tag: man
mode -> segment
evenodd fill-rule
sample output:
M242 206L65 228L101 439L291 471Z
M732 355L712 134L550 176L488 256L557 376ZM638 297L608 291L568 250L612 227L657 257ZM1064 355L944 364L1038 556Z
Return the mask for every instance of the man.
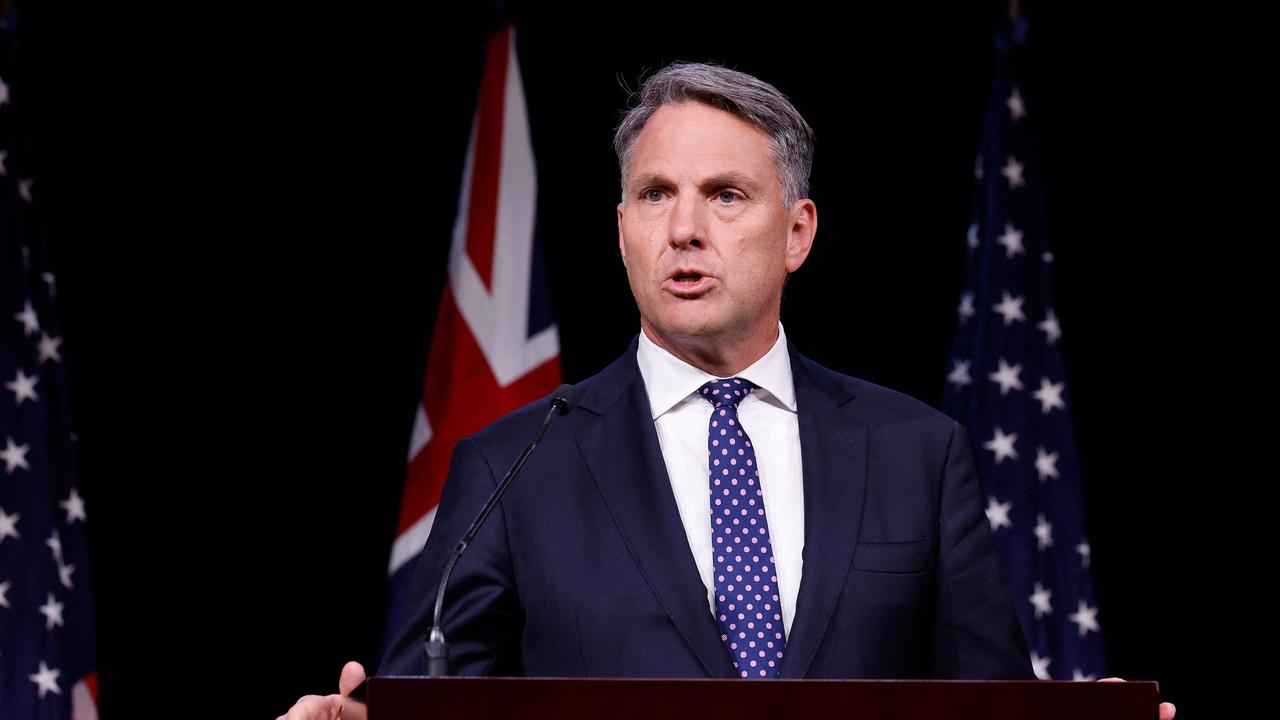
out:
M749 75L713 66L677 63L651 77L614 137L622 176L622 199L617 208L619 248L641 316L641 333L621 358L582 384L579 407L553 427L454 571L446 596L444 620L454 674L786 678L1034 678L983 511L968 440L959 424L914 399L822 367L795 352L778 321L783 285L808 256L817 228L816 206L807 197L813 142L810 126L775 88ZM420 675L436 584L448 554L547 411L542 401L505 417L457 446L431 535L415 568L414 605L379 669L382 675ZM287 717L335 717L364 668L349 662L336 696L302 698ZM348 701L342 718L361 717L364 707Z

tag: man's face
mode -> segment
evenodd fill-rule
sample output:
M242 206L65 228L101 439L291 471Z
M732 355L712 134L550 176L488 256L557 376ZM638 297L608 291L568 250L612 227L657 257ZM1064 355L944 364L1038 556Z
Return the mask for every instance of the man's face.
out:
M694 102L660 107L650 118L636 141L618 210L619 246L644 327L661 342L694 343L738 342L751 337L774 337L784 280L807 256L816 226L816 211L811 200L799 200L790 209L782 205L782 187L769 146L769 137L751 124L727 112Z

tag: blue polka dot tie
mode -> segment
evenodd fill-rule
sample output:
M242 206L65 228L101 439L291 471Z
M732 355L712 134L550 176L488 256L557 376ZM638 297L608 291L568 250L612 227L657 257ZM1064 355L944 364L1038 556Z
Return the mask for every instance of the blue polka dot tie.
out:
M731 656L734 668L743 678L772 678L778 675L785 646L776 572L754 448L738 417L738 405L756 387L747 381L733 378L705 383L697 392L713 406L709 427L710 509L711 513L717 619L722 639Z

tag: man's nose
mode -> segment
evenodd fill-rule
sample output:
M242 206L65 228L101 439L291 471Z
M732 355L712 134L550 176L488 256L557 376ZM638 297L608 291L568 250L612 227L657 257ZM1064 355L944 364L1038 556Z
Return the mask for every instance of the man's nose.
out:
M707 241L705 207L696 197L685 194L675 199L669 218L669 243L674 248L703 247Z

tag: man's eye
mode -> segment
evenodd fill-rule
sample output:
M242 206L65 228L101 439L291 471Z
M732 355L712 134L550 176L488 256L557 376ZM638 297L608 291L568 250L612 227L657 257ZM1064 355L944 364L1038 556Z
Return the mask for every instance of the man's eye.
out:
M740 196L736 192L725 190L719 193L717 197L720 202L726 204L732 203L738 200Z
M649 189L643 192L642 196L646 201L658 203L662 198L663 195L661 191L657 189Z

